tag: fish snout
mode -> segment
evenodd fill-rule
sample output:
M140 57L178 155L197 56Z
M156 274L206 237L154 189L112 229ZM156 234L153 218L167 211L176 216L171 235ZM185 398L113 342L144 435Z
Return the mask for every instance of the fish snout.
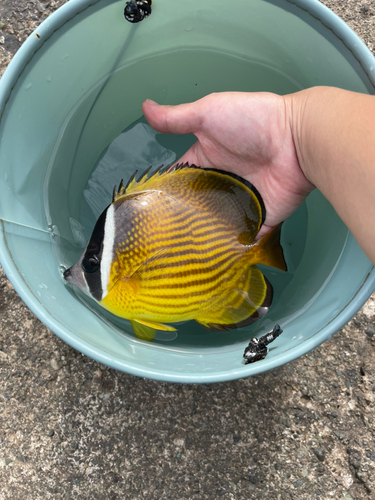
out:
M77 287L85 293L89 293L87 284L82 267L81 262L82 264L82 257L78 262L63 272L63 277L69 284Z
M68 269L64 271L63 276L66 281L70 282L72 279L72 277L71 268L68 268Z

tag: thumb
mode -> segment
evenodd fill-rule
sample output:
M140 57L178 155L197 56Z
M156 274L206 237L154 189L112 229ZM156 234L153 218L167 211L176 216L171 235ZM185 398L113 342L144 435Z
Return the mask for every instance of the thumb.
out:
M142 106L143 113L150 125L156 130L163 133L172 134L186 134L191 133L195 134L201 128L203 114L202 113L202 107L199 102L201 101L173 106L167 105L160 105L153 101L147 99Z

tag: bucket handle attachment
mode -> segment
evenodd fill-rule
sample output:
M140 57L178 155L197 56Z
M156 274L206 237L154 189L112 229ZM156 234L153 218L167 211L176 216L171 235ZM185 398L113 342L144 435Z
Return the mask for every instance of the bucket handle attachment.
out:
M141 21L147 17L151 14L151 6L152 0L133 0L127 2L125 7L124 12L125 19L131 23L137 23Z

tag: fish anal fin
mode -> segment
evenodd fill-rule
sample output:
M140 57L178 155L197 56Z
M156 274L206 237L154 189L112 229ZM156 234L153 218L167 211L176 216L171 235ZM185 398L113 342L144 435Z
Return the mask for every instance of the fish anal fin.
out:
M248 276L242 285L247 287L243 289L235 289L229 294L224 305L222 299L215 311L212 308L208 313L204 311L195 319L200 325L209 330L227 331L231 329L247 326L261 319L268 311L272 303L273 295L273 290L272 286L260 270L255 266L251 266L248 271Z
M211 323L206 324L196 320L197 323L202 327L207 330L211 332L214 330L216 330L226 332L228 331L228 328L235 328L235 326L227 325L223 325L219 324Z
M210 323L208 326L213 330L217 330L223 332L228 332L228 328L232 327L230 325L226 325L216 324ZM233 328L235 328L234 326Z
M273 229L253 245L251 247L245 254L245 259L253 264L263 264L284 271L288 270L284 257L283 250L280 244L281 223Z
M206 330L211 332L212 330L212 329L209 325L197 320L196 321L202 328L206 329Z

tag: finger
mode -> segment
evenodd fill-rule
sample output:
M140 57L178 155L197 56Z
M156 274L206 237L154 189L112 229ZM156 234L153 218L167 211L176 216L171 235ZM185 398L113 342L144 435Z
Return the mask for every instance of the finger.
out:
M145 100L142 106L143 113L150 125L156 130L163 133L176 134L181 134L196 133L200 128L203 117L202 108L199 101L175 106L164 105L160 105L150 100Z

